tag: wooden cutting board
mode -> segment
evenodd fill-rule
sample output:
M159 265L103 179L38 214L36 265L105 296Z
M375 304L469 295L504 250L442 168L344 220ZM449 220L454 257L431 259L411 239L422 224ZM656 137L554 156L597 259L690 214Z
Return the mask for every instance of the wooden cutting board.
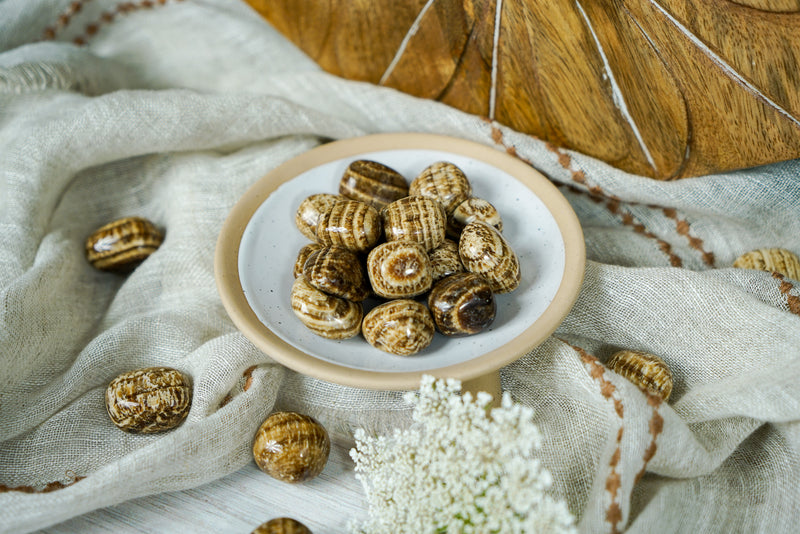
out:
M629 172L666 180L746 167L800 157L800 0L327 0L245 0L329 73L387 86L480 115L563 147L578 150Z

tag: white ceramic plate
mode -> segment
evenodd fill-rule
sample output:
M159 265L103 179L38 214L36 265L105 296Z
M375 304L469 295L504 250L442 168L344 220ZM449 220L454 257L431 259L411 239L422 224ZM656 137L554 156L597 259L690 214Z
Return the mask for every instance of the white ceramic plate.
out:
M489 147L448 137L414 134L386 134L335 142L314 149L277 168L252 187L232 211L217 244L216 272L219 290L230 316L247 337L273 358L303 373L348 385L385 389L406 389L415 387L422 373L468 379L491 372L521 356L542 341L556 328L575 300L582 278L585 258L581 229L568 203L546 178L519 160ZM294 316L289 302L293 267L298 250L309 242L294 225L294 215L301 201L313 193L338 193L338 183L347 165L355 159L370 159L392 167L411 181L424 168L437 161L451 161L463 170L473 186L473 195L491 201L503 218L503 234L519 257L522 275L521 285L511 293L496 295L497 314L492 326L475 336L447 337L437 333L431 346L414 356L396 356L373 348L360 336L346 340L330 340L316 336Z

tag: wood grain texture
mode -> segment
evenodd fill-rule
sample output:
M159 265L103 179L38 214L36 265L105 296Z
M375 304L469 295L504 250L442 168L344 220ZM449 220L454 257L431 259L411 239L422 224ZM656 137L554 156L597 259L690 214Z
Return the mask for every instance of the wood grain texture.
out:
M800 157L800 0L553 0L549 2L527 2L520 0L403 0L399 1L337 0L321 3L308 0L247 0L257 11L326 70L342 77L384 85L424 98L435 99L473 114L481 115L566 148L578 150L627 171L660 179L673 179L753 166Z

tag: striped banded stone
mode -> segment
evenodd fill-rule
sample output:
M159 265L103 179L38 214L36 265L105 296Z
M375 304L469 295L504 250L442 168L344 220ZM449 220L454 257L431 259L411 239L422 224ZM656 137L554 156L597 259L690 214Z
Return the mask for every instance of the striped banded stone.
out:
M94 231L85 241L85 252L87 259L92 266L100 270L122 272L128 272L134 269L159 248L163 241L163 235L150 220L139 217L126 217L107 224Z
M363 202L379 210L392 202L408 195L408 185L404 177L392 168L377 162L369 160L355 160L347 167L340 181L339 192L342 196Z
M191 406L192 388L189 379L177 370L166 367L152 367L123 373L110 382L106 390L105 401L107 412L113 423L119 428L127 432L147 434L169 430L179 425L186 417Z
M408 196L390 204L383 209L382 213L384 233L387 241L412 241L422 244L426 251L437 247L445 240L446 217L441 204L436 200L422 196Z
M432 341L435 331L434 322L426 306L419 302L409 299L399 299L390 301L373 308L364 318L362 329L364 336L368 343L381 351L403 356L413 355L428 347Z
M363 310L361 304L328 294L314 287L306 280L304 275L294 280L290 295L290 302L293 312L307 328L317 335L329 339L345 339L353 337L360 333Z
M379 212L374 208L362 202L351 200L343 200L334 204L330 210L320 216L316 232L317 241L321 244L327 246L340 246L358 252L365 251L373 247L381 237L381 218Z
M294 412L274 412L264 421L256 433L253 448L253 455L258 467L273 478L288 483L297 483L312 479L322 472L327 462L330 450L330 440L326 429L312 417Z
M466 270L484 276L489 283L493 293L503 293L512 291L519 286L521 279L520 263L516 254L505 239L493 226L480 222L474 222L467 225L462 232L459 242L459 255Z
M426 168L410 183L409 195L421 196L432 198L440 202L448 216L453 213L456 207L472 196L472 187L463 171L453 163L441 161L433 164Z

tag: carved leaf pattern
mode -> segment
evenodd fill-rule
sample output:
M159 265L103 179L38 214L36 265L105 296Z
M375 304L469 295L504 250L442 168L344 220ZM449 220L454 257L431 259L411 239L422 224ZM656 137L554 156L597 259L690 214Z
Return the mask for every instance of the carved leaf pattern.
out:
M740 168L800 157L800 0L554 0L536 3L523 0L328 0L247 0L256 10L326 70L342 77L385 85L421 97L436 100L536 136L561 147L578 150L627 171L660 179L672 179Z

